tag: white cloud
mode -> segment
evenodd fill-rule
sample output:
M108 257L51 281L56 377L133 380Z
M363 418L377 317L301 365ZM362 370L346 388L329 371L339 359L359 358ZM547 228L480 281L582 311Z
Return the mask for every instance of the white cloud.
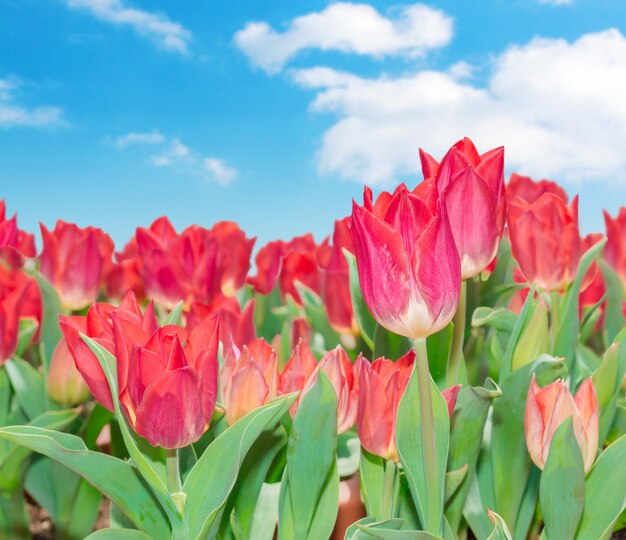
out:
M52 106L40 106L30 107L15 102L15 93L19 86L18 79L0 79L0 127L48 127L62 125L64 124L63 115L63 111L60 107Z
M213 181L225 185L232 183L239 175L238 171L224 160L216 157L205 156L185 144L178 138L168 138L155 128L149 132L131 132L127 134L107 139L113 147L122 150L132 146L148 146L153 149L153 153L148 156L149 163L153 166L159 168L168 168L177 173L185 174L197 177L204 181ZM0 96L2 90L0 85Z
M208 157L203 160L204 167L220 184L229 184L236 179L238 175L238 171L227 164L224 160L218 158Z
M120 136L115 137L112 141L113 146L122 149L130 146L139 144L142 145L148 145L161 144L166 138L157 130L153 130L150 132L145 132L141 133L137 132L133 132Z
M626 38L616 29L583 36L573 43L560 39L535 39L523 46L512 46L492 59L489 74L485 84L472 84L465 79L471 71L465 68L442 71L422 71L396 78L384 77L369 79L327 68L317 68L295 71L294 80L299 85L317 92L311 110L337 114L338 120L324 135L319 154L319 171L371 184L383 184L397 180L398 175L419 175L418 146L440 157L455 140L467 135L474 139L481 151L504 144L508 168L531 175L578 182L607 179L626 182L626 44Z
M127 6L122 0L67 0L67 4L70 8L86 10L99 19L113 24L132 27L138 34L152 38L162 48L184 54L188 52L188 43L191 39L191 32L179 23L171 21L165 14L150 12Z
M319 12L315 12L293 19L284 32L278 32L264 22L251 22L235 34L235 43L255 64L269 73L279 72L289 60L303 50L313 48L328 51L332 50L376 57L404 55L411 58L422 55L428 50L446 45L452 37L453 29L452 19L441 11L422 4L416 4L391 10L392 17L386 17L369 5L340 2L331 5Z

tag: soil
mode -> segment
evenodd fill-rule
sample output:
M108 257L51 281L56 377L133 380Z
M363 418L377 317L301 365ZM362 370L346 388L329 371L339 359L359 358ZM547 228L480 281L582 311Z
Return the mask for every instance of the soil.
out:
M27 506L30 519L30 530L34 540L55 540L56 537L54 525L49 515L46 510L40 507L33 502L28 501ZM109 512L109 507L110 503L107 499L103 499L100 508L99 514L96 520L93 531L98 530L108 527L109 522L108 518Z

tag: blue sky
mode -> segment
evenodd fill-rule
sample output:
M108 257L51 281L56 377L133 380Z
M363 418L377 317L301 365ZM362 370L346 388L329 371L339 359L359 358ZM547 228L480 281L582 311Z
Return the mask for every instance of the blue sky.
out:
M620 0L579 0L543 2L536 0L342 3L302 1L254 1L168 2L161 0L0 0L0 197L5 198L10 212L18 211L20 226L35 231L39 220L51 226L57 218L105 228L121 248L136 228L166 213L178 228L232 218L261 242L311 231L320 239L331 231L333 219L349 214L352 197L361 197L364 181L380 190L403 180L414 184L419 178L416 150L421 146L440 158L447 147L466 134L475 139L480 152L504 144L508 170L554 179L581 196L581 220L584 231L602 230L601 208L615 213L626 199L626 4Z

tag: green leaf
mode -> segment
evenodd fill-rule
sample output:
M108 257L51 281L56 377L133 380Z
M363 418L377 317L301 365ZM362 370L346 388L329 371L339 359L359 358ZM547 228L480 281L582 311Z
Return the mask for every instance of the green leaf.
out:
M323 337L326 349L330 349L340 342L338 335L330 324L323 301L316 293L301 283L296 281L296 288L302 300L307 318L310 321L313 331L318 333Z
M487 326L503 332L512 333L518 317L513 311L505 308L495 308L480 306L474 310L471 321L471 326L476 327Z
M416 531L393 529L391 528L387 529L372 523L372 525L356 525L360 532L364 533L364 535L355 537L360 540L370 539L383 540L441 540L441 537L424 531Z
M454 495L461 484L466 477L469 465L465 464L457 469L450 471L446 473L445 482L445 503Z
M170 527L159 505L135 468L128 463L108 455L89 451L82 440L77 436L40 428L27 426L0 427L0 438L24 446L58 461L84 478L121 508L136 526L156 539L167 539L170 534Z
M249 535L245 540L273 540L278 518L280 487L280 483L269 484L264 483L258 498Z
M554 434L540 482L540 505L544 520L547 539L552 540L568 540L573 539L582 513L584 498L584 465L581 450L574 434L572 417L563 422L557 429Z
M502 395L502 391L491 379L487 379L484 387L466 387L461 389L457 398L457 402L451 418L451 429L450 448L448 460L448 468L453 470L467 464L468 470L459 488L450 499L446 508L446 516L452 530L457 531L461 521L462 513L480 452L483 438L483 432L492 400Z
M534 298L536 286L532 285L528 293L526 300L514 326L511 332L504 355L501 361L499 382L505 379L510 374L513 369L512 363L514 352L520 339L522 332L533 313L536 305Z
M404 355L412 346L408 339L404 337L391 332L380 325L377 325L374 332L374 345L373 358L384 357L390 359L397 359Z
M26 507L24 499L24 493L20 490L14 490L8 491L0 490L0 538L16 540L29 540L31 536L29 529L29 518L26 511Z
M431 427L423 418L429 413L423 409L418 375L419 369L414 369L398 407L396 431L396 442L399 456L422 524L427 531L436 534L441 534L443 529L443 512L445 492L445 478L450 436L449 419L447 404L429 375L425 384L430 384L432 414L433 415ZM425 443L424 431L431 428L435 441L435 455L430 460ZM417 361L425 361L425 358L418 358Z
M291 394L281 397L262 407L253 411L228 428L209 445L187 477L182 490L187 493L186 508L186 520L189 526L190 538L204 539L213 537L217 530L227 500L235 484L241 466L247 453L253 444L264 431L277 423L297 398L297 394Z
M436 383L443 383L445 380L452 342L453 334L453 324L449 324L438 332L429 336L427 339L429 370Z
M559 308L559 325L554 346L554 355L565 358L568 369L571 374L574 364L576 351L579 338L580 325L579 318L579 297L583 279L589 268L603 248L606 242L606 237L587 250L587 252L581 257L576 276L573 282L561 300Z
M40 336L40 343L42 344L44 351L43 357L44 371L47 372L54 349L62 336L61 331L59 327L58 314L62 312L61 307L61 303L58 294L52 284L43 277L40 273L36 273L35 277L42 295L43 305L43 312Z
M533 312L521 335L513 353L512 364L512 370L514 371L533 361L542 354L549 352L549 342L548 309L546 303L540 300L535 307Z
M604 441L613 423L617 410L617 401L621 393L620 388L626 372L626 340L620 340L612 344L605 352L601 363L597 370L593 373L592 378L598 401L598 406L600 413L600 420L599 441Z
M113 529L103 529L95 532L86 537L85 540L150 540L150 536L140 531L132 529L120 529L117 528Z
M612 342L626 324L623 311L623 304L626 295L623 283L619 276L612 267L611 267L602 260L599 261L606 287L606 291L607 298L605 310L605 328L607 332L608 342Z
M565 371L564 361L543 355L535 361L512 373L501 384L502 396L494 402L492 415L491 448L490 452L495 510L511 528L515 528L516 519L525 490L531 465L526 446L524 430L524 416L527 393L534 372L541 386L562 376Z
M361 336L369 348L374 351L374 334L377 324L366 304L363 297L359 281L356 257L346 249L342 249L348 263L349 269L350 289L353 311Z
M236 520L242 538L249 538L253 529L253 521L260 493L269 470L275 457L288 441L283 425L279 425L276 429L264 431L253 445L243 462L236 485L225 509L225 514L229 521ZM225 518L223 525L227 522Z
M494 525L494 529L491 535L486 540L513 540L510 532L508 528L507 524L503 518L495 512L489 511L489 517Z
M288 479L282 489L287 491L279 508L279 538L315 539L310 532L324 486L327 482L331 468L336 468L337 422L337 395L332 385L323 371L319 371L315 382L306 393L302 396L295 415L287 447L287 465L283 482ZM291 512L294 531L287 531L285 525L281 523L283 514ZM331 518L329 534L332 530L337 509L331 510L321 519L325 526Z
M362 449L359 469L360 473L360 485L361 493L368 516L372 517L374 520L382 518L384 505L383 503L385 474L385 460L381 457L370 453L366 450Z
M585 498L582 517L579 525L576 540L605 540L610 538L613 526L626 506L626 447L626 435L624 435L604 450L593 465L587 476L585 483Z
M323 485L321 493L313 515L311 525L306 538L313 540L330 537L333 531L337 518L339 503L339 498L340 478L338 472L336 461L334 461Z
M181 325L181 316L183 304L183 301L180 301L170 312L164 319L161 326L170 325Z
M26 361L16 356L4 363L5 369L14 390L20 406L29 419L33 419L47 410L47 397L44 378L42 374Z
M18 344L16 350L16 355L21 357L29 346L38 328L38 324L36 320L29 318L19 320L19 333Z

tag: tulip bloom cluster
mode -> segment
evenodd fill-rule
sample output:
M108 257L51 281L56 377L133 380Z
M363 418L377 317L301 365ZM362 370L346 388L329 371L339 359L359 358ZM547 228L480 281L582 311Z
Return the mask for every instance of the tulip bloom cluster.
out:
M103 230L60 221L51 230L42 224L39 254L33 235L21 230L0 201L0 442L0 537L22 537L28 528L21 508L24 491L49 511L60 537L89 537L98 511L99 497L85 496L87 483L109 499L135 529L122 535L161 539L258 538L346 539L426 535L430 538L535 538L607 539L623 512L626 448L623 407L626 376L626 207L605 216L606 232L580 236L578 205L557 183L513 174L505 184L503 147L481 152L465 137L437 158L419 149L423 181L376 194L365 186L362 204L353 201L351 214L329 224L330 235L318 242L310 233L260 246L231 220L177 231L166 216L138 229L120 251ZM63 482L41 481L42 471L54 470L62 465ZM64 512L80 499L81 513ZM30 460L33 451L46 455L48 460Z

